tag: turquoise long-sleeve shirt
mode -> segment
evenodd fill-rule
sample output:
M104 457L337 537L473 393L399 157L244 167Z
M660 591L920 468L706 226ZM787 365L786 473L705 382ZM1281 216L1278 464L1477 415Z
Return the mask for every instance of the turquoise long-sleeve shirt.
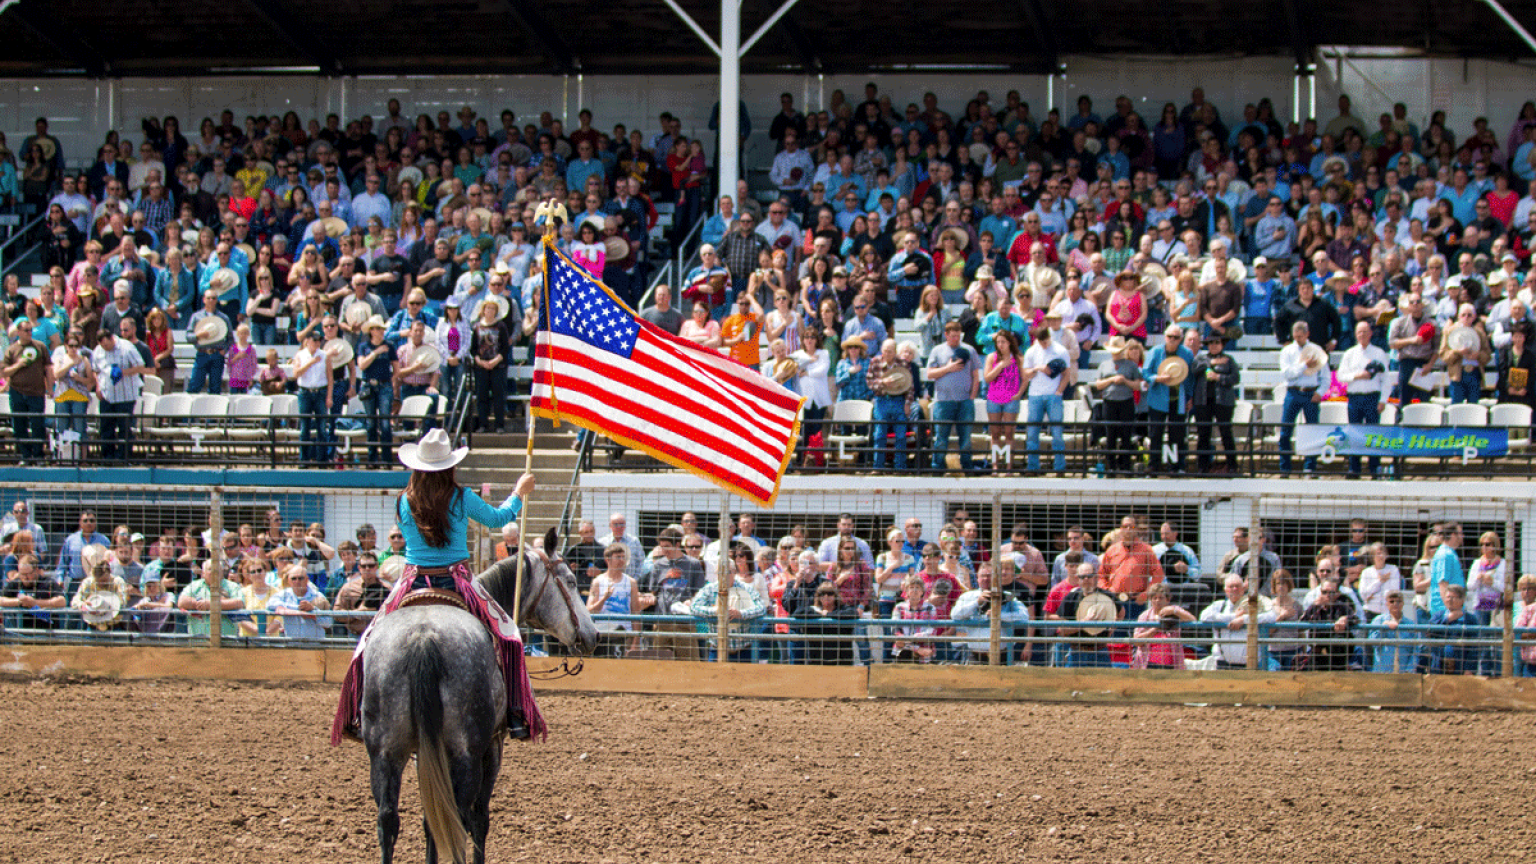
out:
M494 530L498 530L519 516L523 502L512 494L498 507L493 507L472 490L462 489L449 508L448 528L449 532L448 542L442 547L429 546L417 527L404 496L397 500L397 518L406 542L405 562L421 567L443 567L467 559L467 521L472 520Z

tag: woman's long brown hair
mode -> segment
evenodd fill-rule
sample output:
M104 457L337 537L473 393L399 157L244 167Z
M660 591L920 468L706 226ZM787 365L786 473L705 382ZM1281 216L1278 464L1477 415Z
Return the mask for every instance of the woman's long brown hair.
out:
M443 470L431 472L413 471L404 494L412 517L420 533L429 546L439 548L446 546L449 538L449 511L460 490L455 478L455 469L451 467Z

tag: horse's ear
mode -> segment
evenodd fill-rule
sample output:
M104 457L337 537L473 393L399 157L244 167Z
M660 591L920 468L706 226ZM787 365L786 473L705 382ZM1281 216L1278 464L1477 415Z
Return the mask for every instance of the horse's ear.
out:
M558 527L551 527L547 532L544 538L544 549L547 555L551 557L558 557L560 553Z

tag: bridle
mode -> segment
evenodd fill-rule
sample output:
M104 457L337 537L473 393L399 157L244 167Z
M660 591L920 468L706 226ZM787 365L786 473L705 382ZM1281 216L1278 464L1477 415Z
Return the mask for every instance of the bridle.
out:
M523 610L525 621L527 609L537 610L551 582L555 584L560 592L573 632L579 629L579 624L574 611L570 589L558 575L551 574L548 569L560 560L551 556L545 570L544 580L533 594ZM571 666L568 658L562 658L559 665L553 668L536 672L530 671L528 677L539 680L555 680L566 677L573 677L580 674L584 665L584 660L578 657L575 666ZM524 578L529 580L533 579L533 568L529 566Z

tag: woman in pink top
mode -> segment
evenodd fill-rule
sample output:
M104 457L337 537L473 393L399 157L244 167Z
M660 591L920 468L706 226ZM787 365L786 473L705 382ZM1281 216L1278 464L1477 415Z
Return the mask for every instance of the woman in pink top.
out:
M598 238L598 230L592 222L586 221L578 227L578 239L570 246L570 256L574 262L586 269L594 278L601 278L606 261L606 248Z
M1115 278L1115 289L1107 305L1108 323L1113 331L1112 335L1119 334L1145 344L1147 335L1146 321L1148 312L1145 299L1139 291L1140 281L1138 275L1131 273L1120 273Z
M1153 625L1134 629L1133 638L1159 640L1153 643L1137 645L1134 650L1132 664L1134 668L1161 668L1184 669L1184 658L1182 645L1179 639L1179 624L1196 621L1196 616L1181 607L1171 604L1171 590L1165 582L1152 585L1148 592L1149 605L1137 619Z

